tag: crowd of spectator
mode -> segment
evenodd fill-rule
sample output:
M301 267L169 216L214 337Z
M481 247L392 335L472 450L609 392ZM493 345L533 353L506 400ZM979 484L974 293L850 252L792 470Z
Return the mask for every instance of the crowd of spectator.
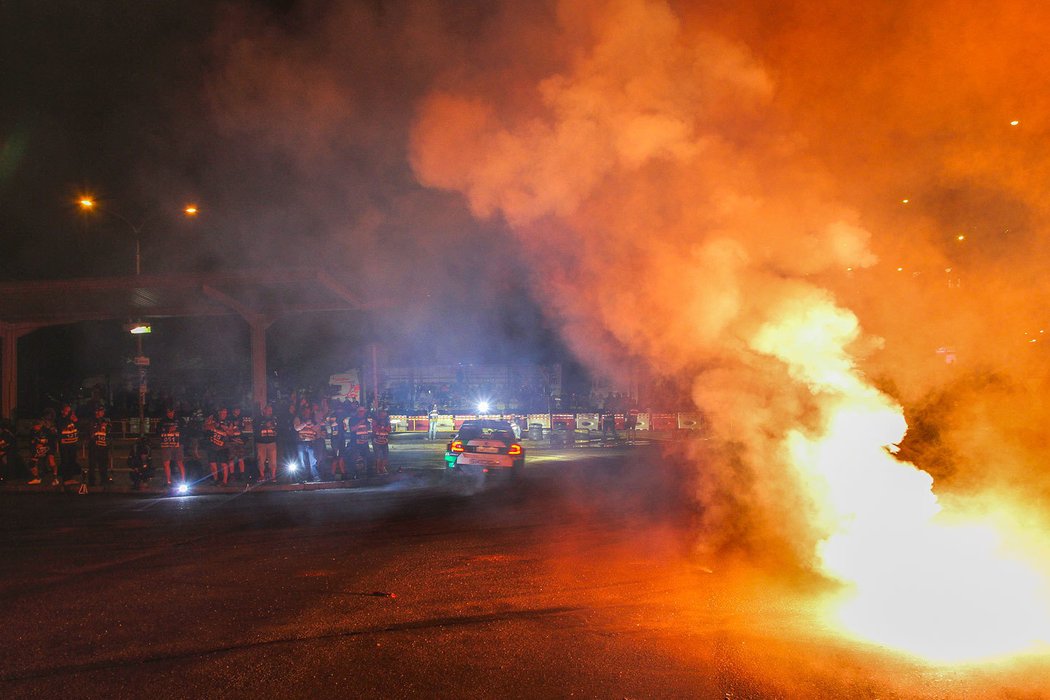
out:
M246 410L247 401L221 400L208 388L191 398L186 391L149 393L140 408L137 395L126 392L104 393L99 386L76 401L58 403L58 410L49 408L23 426L28 428L28 448L22 458L16 433L12 424L0 425L0 480L25 478L30 484L69 485L83 483L89 486L113 481L112 445L115 437L144 434L131 448L127 466L134 486L142 487L156 471L163 474L164 485L174 487L189 481L225 486L238 482L275 483L279 480L340 480L388 472L391 425L388 410L369 411L359 402L328 398L328 386L314 390L272 391L278 399L256 411ZM612 392L550 396L547 387L525 383L505 395L493 391L492 413L584 412L599 413L602 436L616 436L614 414L638 414L630 395ZM406 415L430 415L432 432L436 415L477 411L476 398L488 389L473 386L417 384L410 391L414 398L411 407L396 403L400 392L388 389L381 392L380 403ZM147 420L141 427L137 419L141 407Z
M275 483L282 481L342 480L389 473L390 414L383 408L371 412L358 402L309 397L306 393L294 393L287 399L247 413L239 403L187 406L181 403L166 405L159 420L151 420L130 448L127 465L133 488L142 488L161 468L165 486L174 489L191 482L226 487L238 482ZM23 460L12 425L0 425L0 479L26 478L29 485L93 485L112 482L114 426L107 405L99 401L78 413L71 403L62 403L58 411L48 408L30 424L28 449Z

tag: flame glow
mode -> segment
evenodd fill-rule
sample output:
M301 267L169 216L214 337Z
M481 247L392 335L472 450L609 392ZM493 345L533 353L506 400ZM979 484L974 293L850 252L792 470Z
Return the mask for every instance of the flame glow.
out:
M642 372L688 395L705 417L711 445L695 481L704 554L732 548L773 562L801 560L843 585L831 611L836 628L862 639L938 661L979 660L1020 652L1050 640L1046 555L1029 547L1039 538L983 513L1022 511L982 498L949 507L946 500L996 482L1019 495L1022 484L1045 490L1045 441L1009 406L1038 403L1039 418L1050 414L1047 365L1009 351L999 337L1017 337L1022 318L1042 318L1042 275L1023 266L1043 257L1046 196L1015 163L1028 163L1033 144L1002 142L1000 95L992 92L966 120L957 113L1007 62L999 50L1013 43L986 41L983 21L946 30L958 8L914 15L951 47L960 31L978 31L973 44L996 48L986 58L990 72L958 73L924 40L918 53L940 67L915 84L899 85L892 71L871 71L871 84L846 101L838 95L856 84L856 65L835 73L830 57L855 58L855 35L882 46L888 37L853 14L842 16L841 37L826 28L838 16L818 3L791 3L790 30L781 48L770 45L761 10L750 23L707 9L659 0L555 1L555 31L530 35L551 37L540 65L452 75L422 101L411 135L411 163L420 184L459 193L477 219L505 222L536 271L537 285L571 348L595 370L612 377ZM937 497L930 474L895 456L908 430L902 407L928 407L962 387L976 407L955 403L929 421L944 431L930 442L947 451L958 477ZM996 245L994 265L979 254L993 232L1032 215L1031 230ZM964 79L947 103L930 102L928 84L947 84ZM1008 196L995 207L978 197L992 181ZM942 136L970 132L970 124L996 124L993 137L973 128L971 141ZM965 246L946 247L946 231L972 231ZM965 183L959 217L937 213L959 210L948 183ZM1031 26L1026 7L1003 26ZM981 464L1005 442L1003 465ZM983 431L967 434L961 426L983 419ZM948 285L928 272L954 269ZM910 43L893 56L909 67ZM989 333L989 318L1003 319L1001 332ZM933 349L951 349L931 368ZM882 392L857 364L888 386Z
M784 308L782 318L763 327L752 340L752 348L786 362L793 377L807 384L823 408L822 426L811 435L798 428L788 433L783 445L815 509L817 525L828 533L819 543L817 557L821 570L847 585L848 592L833 608L837 624L861 638L940 662L970 661L1023 652L1050 640L1050 588L1040 569L1004 541L1004 534L988 521L961 521L945 512L932 490L932 476L893 455L908 429L900 406L866 382L843 349L855 338L857 327L853 315L826 302Z

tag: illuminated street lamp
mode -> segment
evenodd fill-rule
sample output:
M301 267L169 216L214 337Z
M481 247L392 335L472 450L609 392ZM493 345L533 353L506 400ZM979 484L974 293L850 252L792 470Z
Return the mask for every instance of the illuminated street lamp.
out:
M148 323L140 322L133 322L124 328L136 337L136 352L135 363L138 367L139 381L139 434L141 438L145 433L145 414L146 370L149 363L148 358L143 355L142 335L151 333L151 327ZM140 223L136 224L118 212L106 207L103 211L126 224L131 230L134 238L135 248L135 277L141 276L141 246L140 242L142 229L149 219L145 218ZM93 196L86 194L80 196L76 201L82 211L89 212L96 211L97 203ZM198 215L199 209L196 204L188 204L183 209L183 214L190 217Z

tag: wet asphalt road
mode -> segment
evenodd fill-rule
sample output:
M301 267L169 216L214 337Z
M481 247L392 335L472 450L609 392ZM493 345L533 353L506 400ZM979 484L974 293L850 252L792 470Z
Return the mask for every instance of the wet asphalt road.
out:
M385 484L313 491L266 491L175 498L121 494L0 494L0 694L4 697L182 697L859 698L1042 698L1050 686L1049 665L1040 659L991 668L937 668L838 637L815 622L805 603L824 585L801 577L789 581L694 556L693 510L675 466L666 465L655 447L539 454L520 484L497 480L478 490L425 471L409 472Z

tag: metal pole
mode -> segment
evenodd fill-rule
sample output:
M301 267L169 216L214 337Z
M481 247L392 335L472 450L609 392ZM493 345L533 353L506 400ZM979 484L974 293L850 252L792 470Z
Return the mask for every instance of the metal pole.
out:
M373 411L377 411L379 403L378 381L377 360L377 344L373 343L371 348L372 352L372 369L373 391Z
M139 437L145 436L145 414L146 368L144 365L138 365L139 379ZM137 348L137 358L141 358L143 354L142 338L140 334L136 336Z
M139 390L138 394L139 418L139 438L143 437L146 433L145 424L145 402L146 380L146 367L143 365L137 365L139 374ZM132 226L135 240L135 273L136 277L141 276L141 255L139 231L138 227ZM136 336L137 358L143 357L143 344L141 334Z

